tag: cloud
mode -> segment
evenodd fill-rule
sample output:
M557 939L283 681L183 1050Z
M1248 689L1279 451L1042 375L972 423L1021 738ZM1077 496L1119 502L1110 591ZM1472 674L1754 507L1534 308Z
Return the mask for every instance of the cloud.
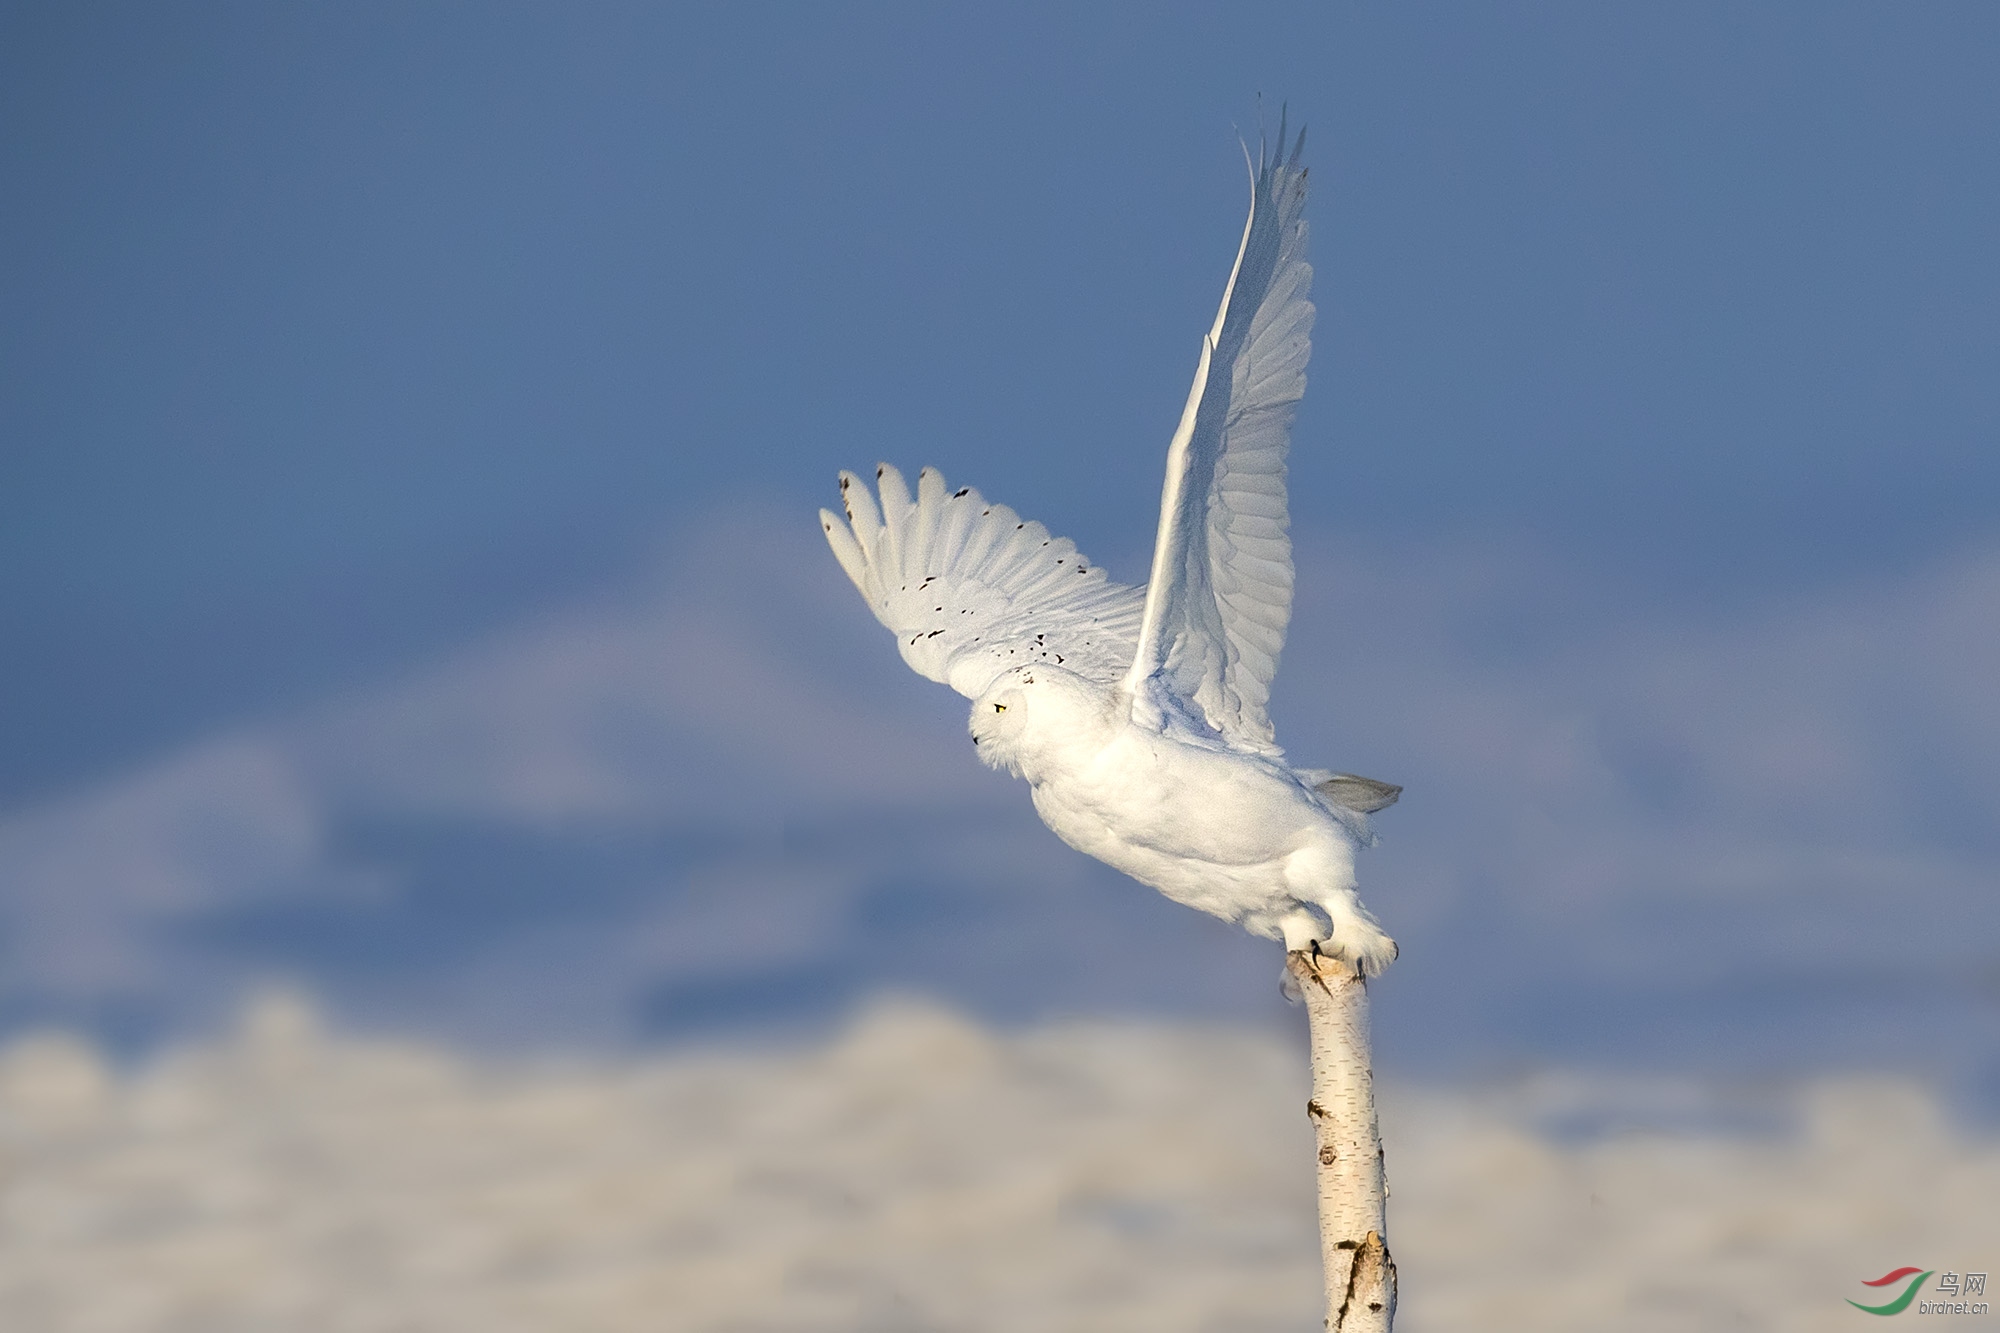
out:
M1072 855L1036 824L1019 787L977 766L963 737L961 700L905 672L805 523L738 509L681 531L627 584L273 723L240 730L0 820L9 967L0 1000L15 1014L167 1031L220 1013L244 983L273 971L303 977L349 1015L506 1039L580 1040L828 1017L884 984L933 990L997 1017L1089 1010L1268 1015L1278 969L1263 947ZM1648 608L1585 572L1491 546L1360 552L1307 544L1300 555L1302 599L1275 706L1293 755L1406 783L1362 869L1364 893L1405 945L1380 1007L1389 1049L1452 1065L1529 1057L1725 1062L1919 1059L1985 1077L1994 1057L1977 1037L1998 988L1979 944L1999 927L2000 705L1999 552L1990 550L1774 606Z
M225 1039L191 1044L144 1068L119 1071L87 1043L45 1037L0 1047L0 1112L10 1133L9 1196L18 1203L0 1259L0 1316L13 1328L200 1328L655 1329L777 1328L1196 1329L1302 1327L1321 1302L1303 1051L1258 1029L1211 1024L1071 1023L1001 1031L939 1006L903 999L874 1003L830 1040L771 1049L555 1063L481 1060L424 1043L338 1036L295 1000L268 997ZM1565 1075L1451 1088L1388 1079L1380 1086L1402 1327L1420 1329L1824 1329L1892 1265L1988 1272L2000 1142L1953 1124L1925 1088L1878 1077L1755 1087Z

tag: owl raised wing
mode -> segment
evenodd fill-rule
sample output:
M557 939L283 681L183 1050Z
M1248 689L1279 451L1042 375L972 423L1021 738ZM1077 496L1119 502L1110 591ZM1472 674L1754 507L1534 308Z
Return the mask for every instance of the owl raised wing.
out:
M1156 548L1136 650L1124 679L1136 725L1203 724L1232 748L1278 756L1267 704L1290 616L1294 572L1288 528L1286 460L1290 429L1305 387L1314 314L1304 209L1306 172L1299 165L1303 131L1287 156L1282 124L1275 156L1264 151L1254 168L1251 211L1218 315L1203 343L1194 383L1169 451Z
M895 634L902 658L918 673L976 700L999 675L1016 666L1048 661L1109 688L1125 673L1135 651L1144 596L1138 589L1112 582L1067 539L1052 537L1046 528L966 488L952 491L935 468L922 469L914 498L899 471L885 464L877 467L880 506L863 481L850 472L839 474L846 521L821 509L822 525L833 551L879 621Z

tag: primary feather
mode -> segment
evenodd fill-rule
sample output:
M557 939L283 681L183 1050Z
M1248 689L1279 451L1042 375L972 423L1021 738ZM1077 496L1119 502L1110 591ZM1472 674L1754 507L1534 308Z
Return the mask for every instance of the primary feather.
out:
M1179 900L1297 948L1321 948L1376 973L1396 952L1354 893L1353 850L1373 840L1365 816L1394 802L1401 788L1360 777L1288 766L1276 742L1267 706L1290 612L1293 585L1284 464L1291 423L1304 388L1312 325L1301 135L1287 154L1282 125L1277 151L1253 165L1251 210L1217 317L1202 345L1195 381L1170 449L1151 579L1144 591L1112 582L1066 540L926 468L913 497L899 471L878 466L876 494L851 473L840 474L845 520L822 509L821 524L839 561L913 669L974 699L969 729L984 761L1028 779L1037 812L1063 840Z

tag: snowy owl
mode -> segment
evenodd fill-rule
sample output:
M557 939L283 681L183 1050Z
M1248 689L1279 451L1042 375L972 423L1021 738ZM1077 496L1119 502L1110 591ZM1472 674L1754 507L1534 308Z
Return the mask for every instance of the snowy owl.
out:
M1301 134L1287 156L1282 126L1275 156L1265 149L1254 168L1251 209L1217 318L1203 341L1191 392L1170 447L1151 577L1144 590L1112 582L1068 541L969 488L952 490L934 468L921 470L914 498L900 472L884 464L875 469L880 502L854 473L839 475L846 522L822 509L821 522L834 553L912 669L973 699L969 728L981 760L1028 780L1037 813L1064 842L1185 903L1296 949L1329 955L1376 975L1398 951L1357 897L1353 853L1373 841L1366 816L1394 802L1401 788L1352 775L1292 767L1277 744L1266 706L1291 610L1294 573L1288 529L1285 462L1289 431L1305 385L1312 324Z

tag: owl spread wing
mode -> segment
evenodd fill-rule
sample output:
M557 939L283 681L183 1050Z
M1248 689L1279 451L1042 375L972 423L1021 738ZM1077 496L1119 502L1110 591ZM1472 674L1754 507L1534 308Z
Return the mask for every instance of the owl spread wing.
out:
M885 464L876 469L881 504L852 472L839 475L847 521L825 510L819 511L823 528L836 556L880 622L894 632L902 657L917 672L976 700L1003 671L1032 662L1050 662L1111 686L1125 673L1136 647L1144 596L1138 589L1112 582L1067 540L966 488L952 491L934 468L922 469L914 499L899 471Z
M1263 155L1255 169L1251 211L1221 309L1204 343L1190 396L1170 448L1154 562L1135 654L1124 680L1139 725L1164 726L1176 718L1203 722L1232 747L1277 755L1267 704L1290 615L1294 573L1288 529L1285 462L1289 433L1304 386L1315 309L1310 299L1311 268L1306 261L1305 172L1299 165L1302 132L1287 158L1282 124L1276 156Z

